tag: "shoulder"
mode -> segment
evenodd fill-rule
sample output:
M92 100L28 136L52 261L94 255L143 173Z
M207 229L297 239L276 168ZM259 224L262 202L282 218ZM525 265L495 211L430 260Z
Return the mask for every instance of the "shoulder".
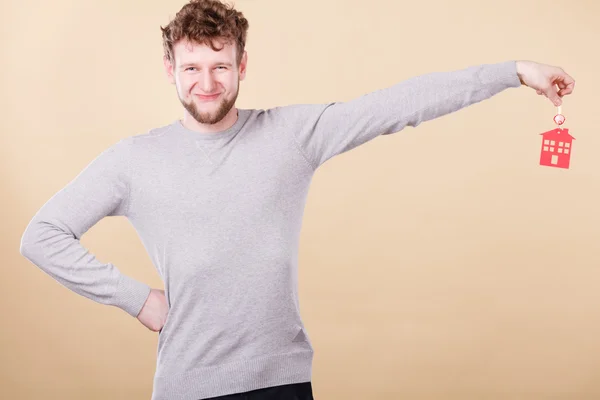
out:
M136 144L140 144L148 141L159 140L165 136L173 129L175 125L175 121L157 127L151 128L143 132L131 135L122 140L132 145Z
M318 118L330 104L326 103L294 103L294 104L275 106L259 110L254 110L257 121L262 121L290 127L296 127L300 124L303 125Z
M144 148L159 146L163 145L165 141L172 141L174 138L167 134L173 129L175 122L170 122L170 123L126 136L121 138L110 147L113 151L130 154L134 151Z

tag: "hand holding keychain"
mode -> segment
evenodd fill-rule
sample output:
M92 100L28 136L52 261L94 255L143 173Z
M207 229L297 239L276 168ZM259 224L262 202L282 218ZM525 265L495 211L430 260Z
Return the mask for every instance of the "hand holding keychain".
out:
M540 134L543 136L541 150L540 161L540 165L562 168L569 168L572 151L572 146L574 138L569 134L569 130L561 127L566 121L561 109L564 96L569 95L573 92L575 84L575 80L560 67L547 65L525 60L520 60L516 62L516 71L521 83L522 84L536 90L538 95L544 95L558 108L557 113L554 118L554 123L559 127L550 131Z

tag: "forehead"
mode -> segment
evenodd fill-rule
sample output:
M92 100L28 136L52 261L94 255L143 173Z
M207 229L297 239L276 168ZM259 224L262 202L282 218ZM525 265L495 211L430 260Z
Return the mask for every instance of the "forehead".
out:
M206 62L231 61L235 59L236 53L236 48L233 43L220 40L215 41L214 44L219 51L213 50L211 46L207 44L190 41L182 39L173 46L173 53L177 65L186 62Z

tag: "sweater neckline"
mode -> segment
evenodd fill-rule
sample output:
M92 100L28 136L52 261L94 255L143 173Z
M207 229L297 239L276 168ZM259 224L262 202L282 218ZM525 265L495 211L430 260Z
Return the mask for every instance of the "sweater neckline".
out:
M204 133L195 131L188 128L183 125L181 119L177 119L173 124L173 129L178 132L192 137L197 140L205 140L209 141L231 137L241 130L242 127L247 120L250 114L250 110L237 108L238 115L236 121L230 128L216 132Z

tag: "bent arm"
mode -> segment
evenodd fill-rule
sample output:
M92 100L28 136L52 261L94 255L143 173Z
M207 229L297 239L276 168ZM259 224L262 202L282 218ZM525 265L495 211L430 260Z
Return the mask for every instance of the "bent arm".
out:
M122 140L105 151L95 159L78 175L44 204L28 224L21 238L20 251L22 255L65 287L83 296L99 303L119 307L132 316L137 316L150 292L149 286L121 273L115 265L101 262L80 243L81 236L101 219L107 216L127 215L129 187L130 183L128 173L128 140Z

